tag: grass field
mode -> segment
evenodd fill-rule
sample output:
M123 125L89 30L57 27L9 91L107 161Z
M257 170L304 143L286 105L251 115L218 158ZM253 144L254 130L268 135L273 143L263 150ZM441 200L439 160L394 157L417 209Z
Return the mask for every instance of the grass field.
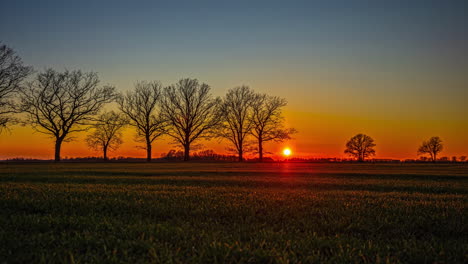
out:
M0 164L0 263L74 262L79 263L131 262L198 263L314 263L468 263L468 166L459 164L292 164L184 163L121 164Z

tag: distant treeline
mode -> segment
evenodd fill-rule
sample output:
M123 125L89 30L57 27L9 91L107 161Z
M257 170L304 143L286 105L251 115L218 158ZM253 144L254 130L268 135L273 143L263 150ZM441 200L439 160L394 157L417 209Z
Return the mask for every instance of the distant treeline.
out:
M288 158L277 160L270 157L265 157L262 162L280 162L303 163L355 163L360 161L352 158ZM218 154L212 150L204 150L202 151L194 152L191 157L191 161L204 162L202 161L213 162L237 162L239 158L235 155ZM161 154L160 158L153 158L152 162L180 162L184 161L184 152L180 150L171 150L166 153ZM375 163L433 163L431 159L425 157L421 157L418 159L379 159L375 158L366 160L366 162ZM65 162L104 162L102 157L89 156L91 157L66 157L61 160ZM146 158L139 158L119 156L107 159L108 162L117 162L121 163L130 162L146 162ZM467 156L462 156L458 157L455 156L451 157L442 157L437 160L440 163L468 163ZM49 162L53 160L50 160L26 158L17 157L4 160L7 162ZM244 162L259 162L259 158L253 158L251 159L245 159Z

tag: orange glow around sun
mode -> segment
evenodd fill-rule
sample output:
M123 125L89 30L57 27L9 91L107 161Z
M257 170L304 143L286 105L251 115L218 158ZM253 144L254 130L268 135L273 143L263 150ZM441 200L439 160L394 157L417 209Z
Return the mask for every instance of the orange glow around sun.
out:
M291 149L289 148L285 148L283 151L283 155L287 157L291 155L292 153Z

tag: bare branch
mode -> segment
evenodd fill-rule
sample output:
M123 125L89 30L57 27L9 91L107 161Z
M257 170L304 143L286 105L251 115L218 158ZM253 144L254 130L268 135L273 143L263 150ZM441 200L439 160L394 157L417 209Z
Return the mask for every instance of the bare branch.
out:
M87 144L91 149L103 151L103 156L104 160L108 160L107 156L108 150L116 150L123 143L121 129L129 122L124 118L118 114L112 111L101 114L97 119L98 120L92 127L94 131L86 137Z
M164 119L168 121L167 134L173 138L177 142L181 144L184 149L184 160L188 161L190 157L190 150L192 143L202 138L207 139L212 137L215 128L219 125L220 117L218 109L220 98L213 99L210 93L210 87L206 84L201 84L195 79L181 79L179 82L164 89L162 104L162 114Z
M442 141L439 137L432 137L428 140L423 142L421 146L419 147L418 151L418 155L420 155L429 154L432 162L436 162L437 160L437 155L443 150L443 146Z
M243 154L248 150L247 137L251 134L254 124L252 121L252 113L253 105L255 102L255 93L247 86L241 86L229 90L225 97L223 98L220 109L220 113L222 114L222 121L221 128L219 131L219 136L230 141L238 155L239 161L243 161Z
M24 66L21 58L17 56L13 50L5 45L0 43L0 132L7 127L7 124L15 120L10 114L15 113L16 106L13 98L16 94L25 78L32 73L32 67Z
M359 162L362 162L367 158L375 155L375 151L374 148L376 145L371 137L364 134L357 134L357 135L353 137L347 142L346 146L345 153L356 158Z
M291 139L291 135L297 132L294 128L284 128L284 118L282 115L282 108L288 104L285 99L273 96L269 96L265 94L256 94L254 100L252 111L251 120L253 124L253 128L251 132L252 136L256 139L258 145L257 150L259 157L259 161L263 161L263 143L269 141L282 142L285 140Z
M99 87L99 80L97 74L92 72L86 73L79 71L71 71L59 72L49 69L37 75L36 79L20 90L20 100L19 109L27 114L27 118L24 123L29 124L37 131L53 136L56 142L55 151L55 160L60 162L60 148L62 142L71 140L69 134L86 130L88 125L92 124L95 115L99 112L103 105L110 102L115 99L115 88L111 86L107 86Z
M135 127L137 131L137 137L146 144L147 158L147 162L151 161L152 151L152 145L153 141L165 133L166 129L166 122L161 113L160 103L162 86L160 82L155 81L151 82L139 82L135 84L135 89L119 96L117 100L120 110L128 117L130 125Z

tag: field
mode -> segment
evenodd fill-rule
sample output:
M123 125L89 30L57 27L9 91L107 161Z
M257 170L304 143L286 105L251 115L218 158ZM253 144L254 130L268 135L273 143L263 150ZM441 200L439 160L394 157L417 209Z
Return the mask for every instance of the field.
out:
M0 262L15 263L61 262L80 263L128 262L199 263L388 263L468 263L468 166L460 164L301 164L210 163L57 164L0 164Z

